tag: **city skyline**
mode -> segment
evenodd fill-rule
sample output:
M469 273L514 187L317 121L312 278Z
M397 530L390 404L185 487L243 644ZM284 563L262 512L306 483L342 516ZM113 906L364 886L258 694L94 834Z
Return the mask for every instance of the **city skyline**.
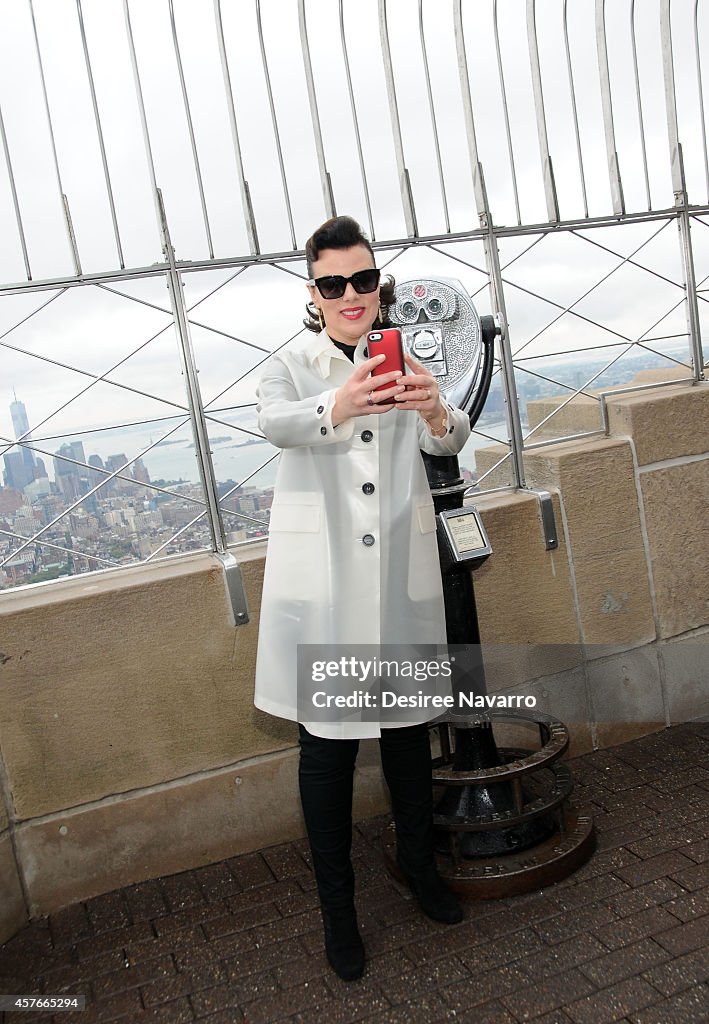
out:
M131 564L151 557L211 548L211 538L191 435L166 440L142 457L129 447L103 456L94 451L90 429L80 438L66 438L47 458L48 448L43 448L52 479L43 459L32 451L28 408L13 388L11 416L16 439L26 435L19 451L3 453L3 481L0 487L0 564L0 589L112 566ZM275 464L269 457L270 446L233 426L233 434L214 435L210 440L228 542L234 544L266 536ZM557 385L532 374L521 375L518 384L520 406L526 426L527 403L570 394L591 376L598 364L590 361L567 359L556 364ZM475 450L507 439L503 394L498 374L478 424L478 433L460 455L461 472L471 485L476 483ZM145 463L158 453L182 470L172 480L155 476ZM635 371L659 366L663 360L649 352L632 360ZM595 383L616 387L625 382L626 371L615 368ZM250 466L267 462L267 471L251 478ZM122 440L135 442L138 438L125 427ZM40 540L24 546L28 538L44 529ZM236 478L222 468L237 466Z
M104 459L95 452L86 452L83 441L63 442L52 457L53 480L49 478L43 460L35 456L28 444L31 440L27 408L14 389L11 413L16 439L24 440L18 452L4 451L3 483L0 487L0 563L0 588L143 560L162 546L170 554L209 546L210 536L206 520L186 531L204 504L200 488L189 480L178 485L173 493L154 487L143 459L118 452ZM271 505L268 499L247 488L230 499L235 515L243 512L252 532L258 529L258 513ZM245 528L231 530L232 541L247 539ZM43 531L39 541L25 544L37 531Z

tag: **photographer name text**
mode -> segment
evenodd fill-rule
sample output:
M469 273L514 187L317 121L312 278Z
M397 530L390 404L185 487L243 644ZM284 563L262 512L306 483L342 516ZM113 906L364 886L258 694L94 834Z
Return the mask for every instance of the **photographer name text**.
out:
M536 707L536 697L531 695L489 694L484 695L465 692L444 695L427 693L421 690L413 694L402 694L389 690L382 690L378 693L356 690L349 694L334 694L323 691L316 691L312 696L313 706L318 709L338 708L357 709L429 709L442 711L451 709L466 710L472 709L503 710Z

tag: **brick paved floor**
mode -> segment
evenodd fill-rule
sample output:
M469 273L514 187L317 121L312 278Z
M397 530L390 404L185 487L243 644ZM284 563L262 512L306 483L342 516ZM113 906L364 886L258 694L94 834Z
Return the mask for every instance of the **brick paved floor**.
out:
M304 842L296 842L129 887L80 903L32 924L0 948L0 992L86 993L87 1011L55 1015L54 1021L109 1022L232 1024L377 1022L387 1024L445 1021L508 1024L533 1020L539 1024L698 1024L709 1019L709 725L686 725L573 760L578 802L594 809L599 851L581 870L561 883L525 896L468 905L466 921L450 928L423 918L406 892L385 874L378 843L383 818L361 824L354 840L360 919L369 959L364 979L350 984L341 983L326 965L317 900ZM6 1013L7 1020L48 1022L48 1014Z

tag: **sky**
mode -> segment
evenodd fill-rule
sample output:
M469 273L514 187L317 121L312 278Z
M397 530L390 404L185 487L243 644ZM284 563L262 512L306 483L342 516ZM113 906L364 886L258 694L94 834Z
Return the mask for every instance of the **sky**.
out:
M203 184L213 253L218 260L242 260L249 256L213 0L4 0L0 6L0 105L8 149L0 154L0 286L27 280L5 156L11 163L34 282L75 275L60 193L67 197L83 272L117 271L120 267L80 30L83 18L125 268L150 267L163 259L129 44L129 14L157 185L162 191L177 259L203 262L211 258L169 16L173 13ZM446 235L446 205L451 232L477 228L454 30L454 0L306 0L304 6L324 149L338 211L353 214L377 243L405 238L406 225L399 187L378 17L386 12L402 138L420 235ZM179 413L185 406L184 387L164 277L109 282L113 292L95 286L0 295L0 436L11 436L9 408L13 387L29 408L34 436L57 437L79 429ZM512 349L540 361L551 353L636 339L659 321L651 336L686 332L684 310L662 317L681 297L682 272L676 224L648 223L549 236L522 255L536 237L502 238L499 248L508 283L506 291ZM266 256L296 251L325 216L300 40L297 0L220 0L221 16L245 175L249 183L261 252ZM539 224L547 215L532 92L526 0L463 0L461 6L476 137L495 225L516 225L515 179L522 224ZM300 329L305 298L303 262L288 260L276 265L207 269L183 275L187 302L194 305L191 328L204 402L211 409L252 401L259 366L268 353ZM591 217L613 213L602 124L593 0L547 0L537 4L536 25L549 147L563 220L585 217L563 34L566 9L588 212ZM673 206L662 70L659 0L616 0L606 5L607 40L618 157L627 211L661 210ZM693 30L694 0L673 0L672 27L678 115L690 203L709 204L700 98L709 106L709 69L702 66L704 97L699 90ZM408 249L390 265L398 278L458 275L484 312L490 312L481 241ZM625 257L651 238L636 258L670 282L627 264L574 308L606 331L568 314L534 338L562 309L619 265L619 257L583 240L584 235ZM650 194L648 205L632 59L631 8L635 11L637 57ZM694 221L693 236L698 277L709 274L709 216ZM421 10L445 189L441 191L419 29ZM341 8L365 171L361 174L340 29ZM699 45L709 53L709 2L698 4ZM58 171L42 91L35 30L46 84ZM502 82L508 104L513 162L509 158L502 100ZM258 29L260 15L273 104L271 108ZM502 71L499 75L493 17L496 8ZM285 167L286 187L279 172L278 141ZM663 352L678 343L669 339L655 343ZM132 391L95 379L103 375ZM380 253L380 265L400 250Z

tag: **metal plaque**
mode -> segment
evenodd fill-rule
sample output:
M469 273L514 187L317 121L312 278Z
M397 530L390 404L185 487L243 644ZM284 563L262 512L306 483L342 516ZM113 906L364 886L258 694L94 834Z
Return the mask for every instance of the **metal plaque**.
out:
M441 511L437 517L453 561L459 563L480 564L493 552L478 510L473 506L467 506L463 508Z

